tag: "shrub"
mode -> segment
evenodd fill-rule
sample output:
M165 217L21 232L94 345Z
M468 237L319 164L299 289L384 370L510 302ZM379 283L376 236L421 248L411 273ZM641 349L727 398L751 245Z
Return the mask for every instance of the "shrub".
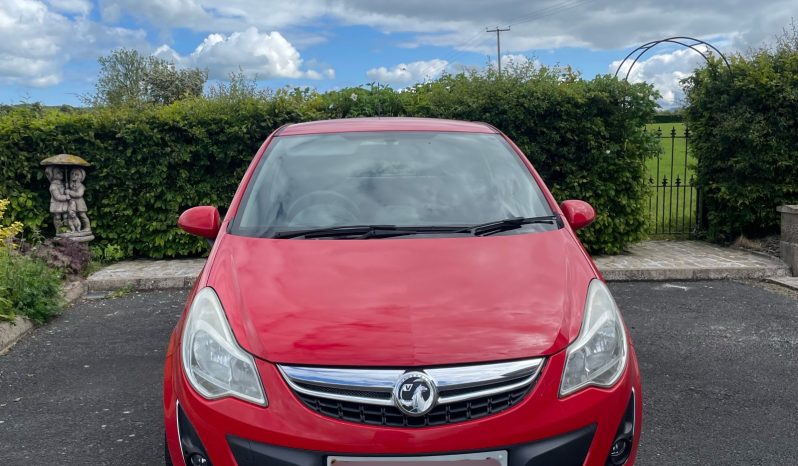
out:
M5 243L10 242L11 239L21 232L23 228L23 223L16 221L11 223L7 226L3 226L0 222L0 243ZM0 221L4 218L7 209L10 202L6 199L0 199Z
M119 261L125 258L123 250L120 246L113 244L109 244L104 246L101 245L91 246L90 251L90 256L91 260L101 263L110 263Z
M50 268L42 261L17 253L4 247L0 252L0 313L6 319L12 318L15 313L23 315L37 322L42 322L55 315L59 312L61 304L61 278L58 272Z
M731 74L720 59L712 59L707 67L699 70L686 81L687 108L686 113L692 134L691 145L698 161L697 176L702 188L709 238L728 242L741 234L751 237L757 237L778 231L779 219L775 209L778 205L798 203L798 80L798 40L794 37L771 49L758 50L747 56L737 55L731 58Z
M606 76L600 76L590 81L584 81L567 69L533 69L523 65L511 68L499 79L492 73L482 75L475 73L444 77L434 82L416 87L415 92L402 93L407 113L412 115L483 121L494 125L514 140L535 166L557 199L583 199L595 207L598 217L593 225L578 233L584 244L592 253L619 253L628 243L643 239L646 225L645 205L646 189L644 184L645 160L658 152L658 142L643 132L644 125L653 117L655 107L654 90L647 84L631 84Z
M87 112L38 112L24 107L0 116L0 193L12 198L11 214L33 227L49 228L49 193L39 161L58 149L84 156L95 167L88 172L86 198L97 246L120 245L124 256L172 257L198 254L206 249L205 242L176 229L176 218L183 209L203 203L226 208L254 153L271 131L286 123L328 118L385 115L423 116L485 121L503 130L521 146L559 199L582 198L595 205L599 216L595 224L579 234L591 252L616 252L644 235L645 227L643 163L656 147L641 130L654 113L653 88L643 84L633 85L605 76L586 81L567 71L521 67L510 69L500 78L493 73L450 76L400 92L381 86L342 89L321 94L304 88L260 93L243 82L215 89L212 98L194 98L159 107L103 108Z
M24 256L15 251L11 239L23 226L16 221L10 228L0 228L0 320L13 320L15 313L19 313L28 317L37 322L41 322L58 312L60 305L61 282L59 274L44 263L31 257ZM2 221L4 212L8 202L0 199L0 221Z
M51 238L45 240L41 243L34 246L25 248L28 255L42 260L48 267L66 272L67 274L78 275L82 274L90 262L91 257L88 245L86 243L76 242L66 238Z
M684 115L680 112L660 112L655 115L650 123L660 124L677 123L684 123Z

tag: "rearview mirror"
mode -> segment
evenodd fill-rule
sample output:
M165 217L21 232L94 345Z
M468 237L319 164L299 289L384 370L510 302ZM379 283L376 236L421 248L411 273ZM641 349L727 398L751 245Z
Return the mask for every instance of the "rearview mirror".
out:
M214 206L197 206L184 211L180 216L178 220L178 226L188 233L194 235L212 240L216 238L221 226L221 221L219 212Z
M565 200L560 206L564 216L569 225L575 230L583 228L591 224L595 219L595 211L589 203L581 200Z

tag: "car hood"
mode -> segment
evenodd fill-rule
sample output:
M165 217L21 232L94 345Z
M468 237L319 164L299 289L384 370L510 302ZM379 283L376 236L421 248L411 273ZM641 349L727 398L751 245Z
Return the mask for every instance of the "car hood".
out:
M334 366L388 366L411 367L504 360L553 354L566 346L579 332L587 286L595 275L586 256L566 229L556 231L483 237L352 240L274 240L225 235L220 240L207 283L217 291L238 342L255 356L276 363Z

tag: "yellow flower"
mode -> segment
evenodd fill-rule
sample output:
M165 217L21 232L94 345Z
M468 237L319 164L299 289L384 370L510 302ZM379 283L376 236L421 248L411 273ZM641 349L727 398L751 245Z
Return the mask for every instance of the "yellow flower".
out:
M4 242L12 238L21 232L23 228L23 224L17 221L12 223L8 226L4 227L5 226L0 225L0 241ZM6 199L0 199L0 220L1 222L10 201Z

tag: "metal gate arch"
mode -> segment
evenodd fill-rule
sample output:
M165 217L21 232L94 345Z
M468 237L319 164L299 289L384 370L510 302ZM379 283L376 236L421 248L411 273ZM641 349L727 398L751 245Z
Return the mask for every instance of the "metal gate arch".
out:
M693 162L690 157L690 142L691 134L687 126L678 129L674 123L669 130L661 125L655 129L655 136L660 144L660 153L657 157L655 165L647 164L647 178L645 182L649 189L648 208L649 214L650 236L697 236L703 228L703 205L701 195L701 188L692 169ZM627 82L633 68L642 57L653 48L662 43L672 43L688 48L698 53L708 62L712 53L720 56L730 73L731 69L728 60L719 49L706 41L686 36L675 36L645 43L631 51L620 63L615 72L616 79L627 63L631 60L623 79ZM703 51L701 45L706 47Z
M656 46L663 43L673 43L693 50L702 56L708 63L710 54L714 52L723 60L728 70L732 71L728 60L722 52L710 43L699 39L685 36L676 36L648 42L636 48L625 57L618 66L615 73L617 78L624 65L633 55L637 54L630 65L623 80L628 80L631 71L643 55ZM704 45L713 51L701 51L696 47L700 45Z

